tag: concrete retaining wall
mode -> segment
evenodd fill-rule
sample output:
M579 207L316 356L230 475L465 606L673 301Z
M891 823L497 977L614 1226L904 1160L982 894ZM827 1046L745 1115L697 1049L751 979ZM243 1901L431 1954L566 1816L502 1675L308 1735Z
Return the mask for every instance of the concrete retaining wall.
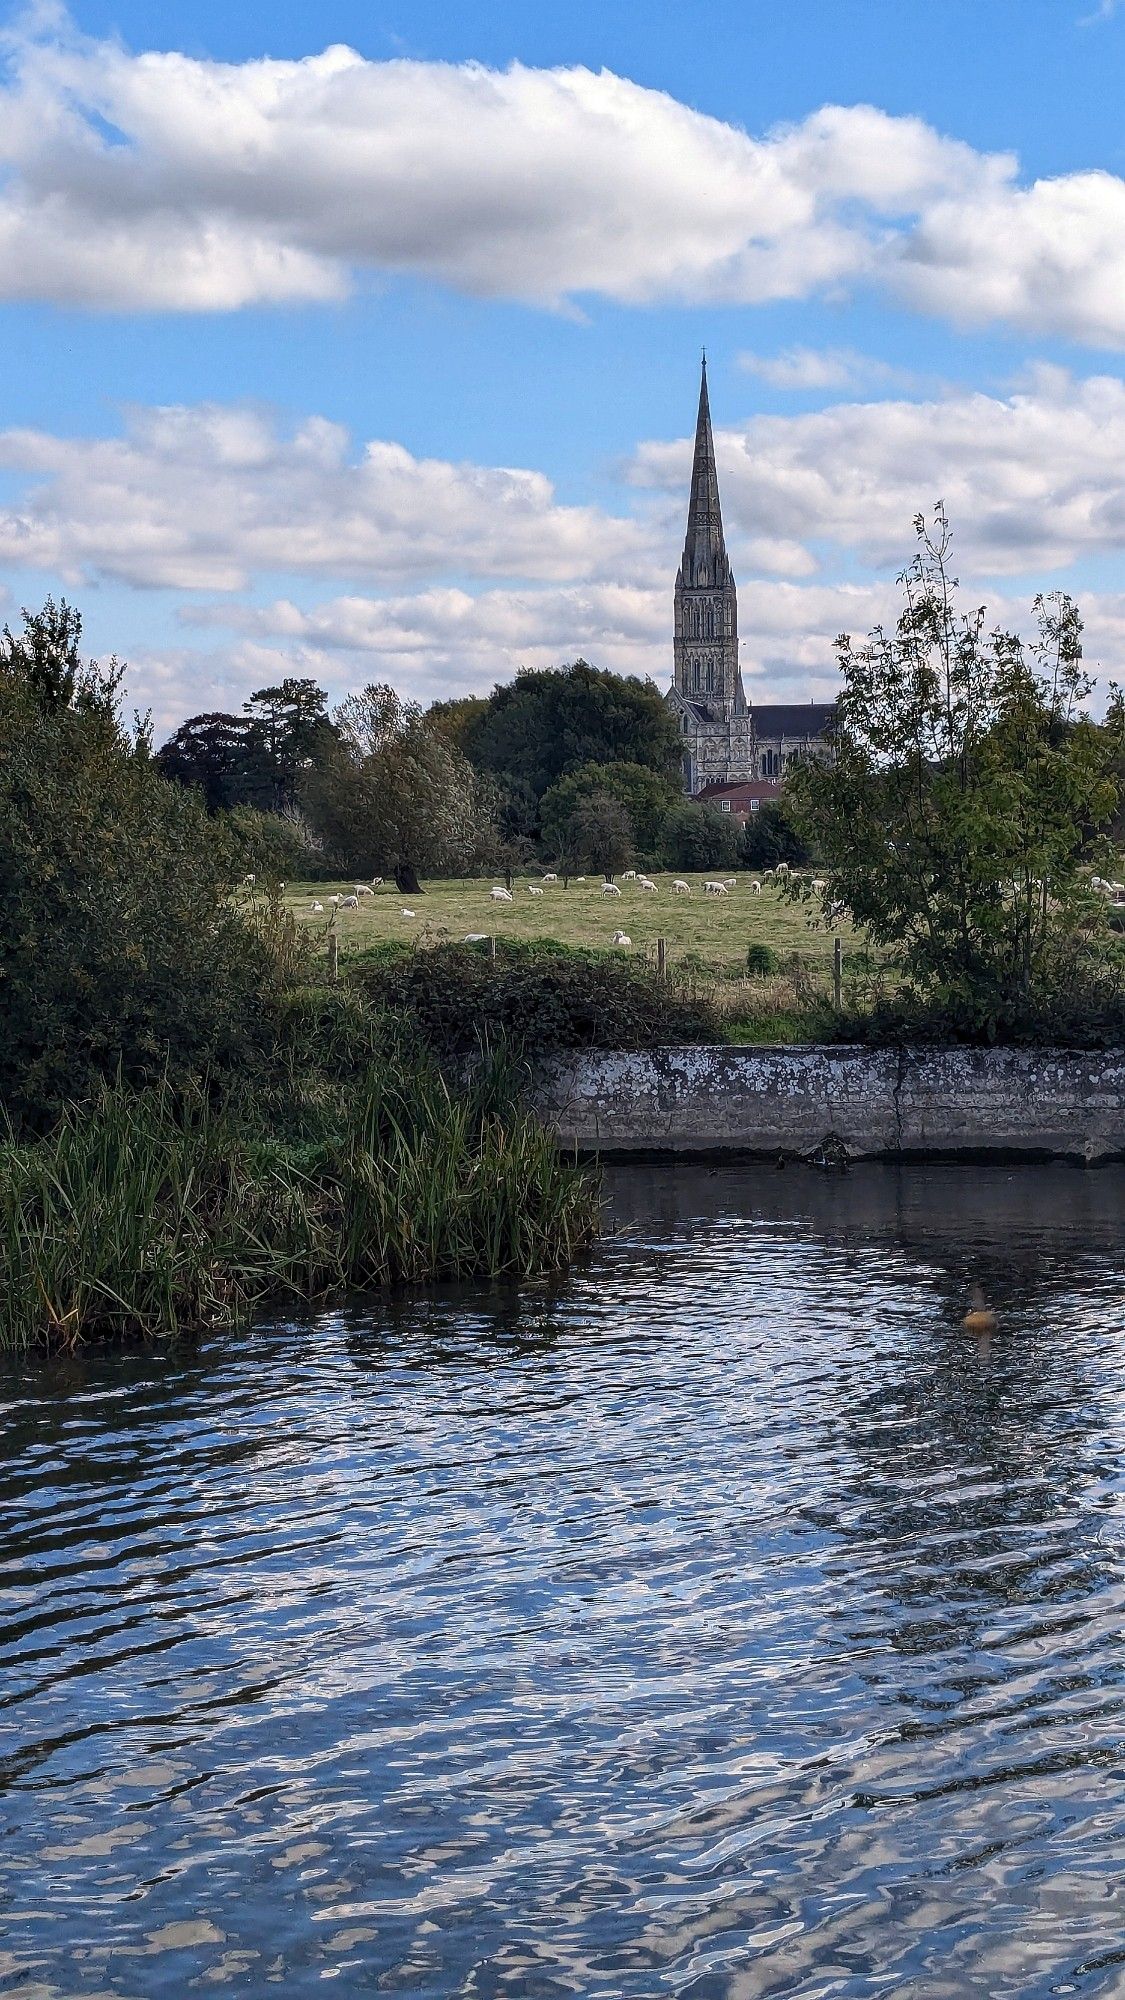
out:
M1125 1053L951 1049L870 1050L865 1048L820 1046L787 1048L672 1047L643 1052L596 1052L544 1062L536 1082L538 1106L566 1144L605 1154L738 1152L761 1155L839 1153L858 1158L912 1154L1000 1154L1097 1160L1125 1156Z

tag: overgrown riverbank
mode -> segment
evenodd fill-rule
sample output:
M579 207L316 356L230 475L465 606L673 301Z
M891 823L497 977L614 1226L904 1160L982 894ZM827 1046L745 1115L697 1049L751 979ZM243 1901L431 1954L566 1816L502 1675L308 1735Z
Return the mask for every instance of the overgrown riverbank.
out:
M0 1348L154 1336L237 1324L270 1297L310 1300L389 1284L495 1276L525 1277L567 1264L596 1234L599 1210L597 1177L560 1159L552 1140L519 1103L517 1075L502 1059L481 1060L453 1088L428 1053L372 1021L379 1047L351 1045L352 1060L327 1067L288 1061L265 1092L209 1094L205 1088L103 1086L86 1105L68 1107L46 1137L0 1147Z

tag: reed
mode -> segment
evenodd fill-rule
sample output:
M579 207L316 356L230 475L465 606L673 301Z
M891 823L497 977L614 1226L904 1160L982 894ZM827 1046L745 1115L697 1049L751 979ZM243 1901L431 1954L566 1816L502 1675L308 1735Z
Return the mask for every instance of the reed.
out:
M0 1348L159 1336L237 1324L271 1296L318 1300L338 1292L404 1282L530 1275L566 1264L597 1232L598 1192L594 1177L561 1159L548 1135L519 1104L517 1081L500 1061L481 1062L454 1089L423 1051L375 1055L346 1080L310 1071L265 1102L214 1104L203 1086L186 1092L165 1085L140 1093L107 1086L87 1105L68 1110L45 1139L0 1145Z

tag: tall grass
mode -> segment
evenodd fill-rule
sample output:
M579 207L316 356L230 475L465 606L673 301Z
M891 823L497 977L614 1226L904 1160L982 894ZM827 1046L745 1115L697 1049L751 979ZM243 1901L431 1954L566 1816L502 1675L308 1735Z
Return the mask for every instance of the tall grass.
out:
M519 1106L512 1078L498 1062L482 1063L453 1088L425 1052L389 1049L341 1079L310 1071L272 1105L213 1104L203 1087L186 1093L163 1086L139 1093L108 1085L88 1105L67 1110L48 1137L32 1144L0 1144L0 1348L146 1336L236 1324L272 1295L314 1300L350 1288L485 1275L526 1276L565 1264L597 1230L598 1199L595 1179L561 1160L547 1133Z

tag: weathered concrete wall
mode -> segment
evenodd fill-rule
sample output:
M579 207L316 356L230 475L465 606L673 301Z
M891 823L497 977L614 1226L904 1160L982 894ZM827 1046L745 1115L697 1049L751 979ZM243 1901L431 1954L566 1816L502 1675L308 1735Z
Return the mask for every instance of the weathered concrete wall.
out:
M643 1052L596 1052L544 1062L537 1081L538 1105L566 1144L607 1154L632 1152L814 1154L825 1145L854 1157L928 1153L988 1153L1095 1160L1125 1156L1125 1053L952 1049L869 1050L863 1047L792 1047L788 1048L672 1047Z

